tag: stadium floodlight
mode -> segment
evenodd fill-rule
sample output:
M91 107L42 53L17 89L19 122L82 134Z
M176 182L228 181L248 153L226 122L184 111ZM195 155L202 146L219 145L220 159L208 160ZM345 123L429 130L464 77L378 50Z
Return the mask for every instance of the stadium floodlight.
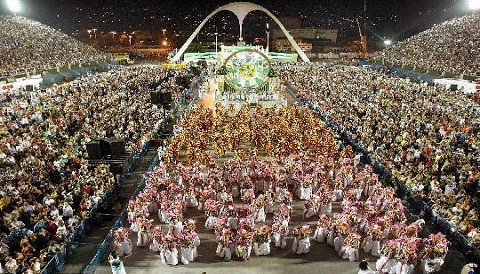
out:
M468 6L470 10L476 10L480 9L480 0L468 0Z
M21 10L21 5L19 0L6 0L8 8L9 8L11 12L16 13L20 12Z
M390 46L392 44L392 40L388 39L384 40L384 45L386 46Z

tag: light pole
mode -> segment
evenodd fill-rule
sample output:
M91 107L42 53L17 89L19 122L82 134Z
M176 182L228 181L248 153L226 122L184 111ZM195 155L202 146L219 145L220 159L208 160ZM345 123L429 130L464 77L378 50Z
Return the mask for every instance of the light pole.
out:
M215 51L217 54L218 50L218 32L216 32L214 33L215 37Z
M94 34L94 38L96 41L97 36L96 32L97 30L98 29L94 28L92 30Z
M267 54L269 51L269 25L267 21L266 26L267 42L266 49Z

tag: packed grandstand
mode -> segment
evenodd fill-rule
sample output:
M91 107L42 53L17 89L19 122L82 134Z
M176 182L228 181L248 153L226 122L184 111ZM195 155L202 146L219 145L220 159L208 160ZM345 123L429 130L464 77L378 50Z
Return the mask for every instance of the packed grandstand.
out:
M395 44L384 50L376 53L371 56L372 60L382 63L386 62L391 65L402 66L425 71L438 75L465 76L479 76L480 70L480 48L478 47L480 36L480 14L473 13L462 17L452 19Z
M112 57L108 54L103 53L59 31L35 21L20 16L4 15L0 15L0 28L1 32L0 51L0 77L19 74L36 71L38 73L47 70L65 67L69 65L75 65L99 61L103 62Z
M197 216L197 222L204 222L220 247L222 259L227 259L226 245L242 247L270 243L264 238L277 232L279 249L283 247L282 237L294 238L294 253L307 253L305 239L327 241L346 259L360 260L358 255L347 253L355 249L411 267L410 271L424 259L445 259L447 248L443 234L453 235L435 223L436 216L443 218L468 241L468 256L478 256L480 241L480 118L480 105L468 94L442 86L417 83L396 76L384 68L378 71L343 65L296 66L279 64L276 69L299 106L272 111L258 107L254 113L241 109L216 107L217 115L197 107L177 120L180 129L159 152L161 164L147 175L147 189L129 202L125 228L112 230L116 243L111 249L119 251L133 231L138 232L137 246L149 246L153 253L171 252L163 259L166 264L175 264L173 249L202 252L202 244L197 248L195 225L182 217L188 207L198 207L205 215ZM12 92L1 104L0 177L0 260L4 273L40 273L69 243L83 221L93 218L90 214L110 190L118 189L118 179L105 164L89 165L86 144L92 140L113 137L124 140L127 151L138 155L143 147L158 137L158 130L173 111L151 102L151 93L157 89L172 90L175 104L182 104L185 90L175 79L190 74L187 70L173 72L160 66L117 66L104 73L92 72L68 83L60 83L37 91L33 96L23 91ZM480 14L475 13L448 21L372 55L371 60L384 64L393 64L454 75L477 75L480 71ZM0 77L64 66L69 63L102 62L110 57L56 30L21 16L0 16ZM380 180L378 172L362 161L364 155L344 145L319 117L318 111L361 147L375 163L381 163L391 174L391 178L409 190L412 198L425 202L432 210L432 216L425 216L423 212L415 212L419 218L425 218L432 234L420 234L425 224L406 218L408 211L393 188ZM303 219L288 227L295 202L303 211ZM157 214L168 230L150 221ZM239 258L248 259L249 252L232 250ZM235 154L230 161L218 161L228 153ZM201 75L206 76L217 69L208 67ZM191 255L180 262L202 259ZM264 256L271 252L267 250L253 252ZM248 152L242 152L245 143L251 144ZM238 220L233 229L230 218ZM379 271L388 273L384 263Z

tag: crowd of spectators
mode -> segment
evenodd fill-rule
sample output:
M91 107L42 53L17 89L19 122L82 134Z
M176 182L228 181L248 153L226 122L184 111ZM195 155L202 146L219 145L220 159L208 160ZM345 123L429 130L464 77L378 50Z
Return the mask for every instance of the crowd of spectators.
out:
M480 13L475 13L450 20L395 44L378 53L374 53L370 58L378 63L387 62L399 66L404 66L417 69L428 70L432 72L449 74L457 76L463 75L474 76L480 72L480 50L479 46L480 42Z
M102 196L117 183L107 165L92 166L88 164L85 144L91 139L112 137L124 139L128 150L133 152L141 148L142 143L149 140L164 116L163 107L150 104L150 92L159 85L177 92L184 90L174 83L178 72L169 72L157 66L138 66L129 68L119 67L105 73L88 75L77 80L32 93L15 96L8 101L1 103L0 122L0 246L0 263L6 273L38 273L52 255L63 250L61 246L66 242L82 220L88 217L89 211L102 200Z
M299 97L322 111L343 130L368 151L373 159L382 162L391 170L393 179L405 184L419 198L430 204L435 212L443 216L459 229L473 242L480 243L480 190L479 186L480 176L480 121L479 117L480 107L467 95L459 91L450 91L441 86L433 86L411 82L408 80L356 67L338 66L329 67L285 69L280 73L285 81L289 82L297 91Z
M95 61L104 61L112 59L110 55L102 53L91 47L78 41L61 32L40 23L24 17L8 15L0 15L0 48L0 77L5 76L34 71L35 69L38 73L44 70L66 66L68 63L77 65Z

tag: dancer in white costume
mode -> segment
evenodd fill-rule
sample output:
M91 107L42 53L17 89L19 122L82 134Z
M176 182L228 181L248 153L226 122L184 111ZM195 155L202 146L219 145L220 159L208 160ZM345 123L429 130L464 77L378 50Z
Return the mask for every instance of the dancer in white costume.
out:
M254 233L253 226L249 226L249 225L245 223L245 224L241 225L237 231L236 246L235 250L237 257L242 259L245 260L249 260L251 256L251 253L253 245L253 241Z
M138 238L137 239L137 246L140 247L145 247L149 245L150 241L150 234L149 229L145 226L141 226L140 230L137 233Z
M154 252L159 254L160 260L162 264L166 264L165 257L165 241L163 233L161 226L155 226L152 231L152 240L149 246L150 251Z
M438 234L433 234L429 235L429 238L424 240L424 249L425 251L422 257L421 266L423 273L432 273L440 271L441 268L444 263L445 258L448 252L448 241L445 235L441 233L436 233Z
M274 212L274 198L273 200L274 193L270 191L267 191L265 195L265 212L266 214L270 214Z
M326 214L320 216L319 221L318 219L317 227L314 233L313 239L319 242L324 242L327 238L328 233L332 230L331 219L332 218L328 215L324 215Z
M197 232L195 231L196 229L195 221L189 218L184 224L182 232L178 237L180 240L181 245L180 252L181 260L183 264L187 264L190 262L195 260L198 256L197 252L197 248L200 244L200 240Z
M395 272L395 267L397 263L397 261L394 257L396 253L397 254L399 246L397 240L387 240L383 245L380 258L376 261L376 269L379 273L390 274L394 274Z
M113 252L109 254L108 260L110 264L112 272L112 274L126 274L126 272L123 263L115 252Z
M179 258L178 259L179 253L177 247L177 243L176 243L173 237L171 238L174 240L168 241L170 240L167 240L165 252L165 258L166 264L174 266L178 264Z
M359 253L358 253L361 237L359 234L355 233L349 233L345 239L341 248L338 252L340 257L343 259L347 259L352 262L358 260Z
M288 192L288 188L284 185L278 185L276 189L276 197L275 197L277 202L279 202L283 201L285 197L287 192Z
M265 222L266 218L265 207L265 199L263 195L261 193L255 200L255 204L256 208L254 212L255 216L255 222L257 223L261 223Z
M222 232L222 236L220 237L216 252L216 255L223 258L225 262L226 261L230 261L232 257L232 254L234 249L234 245L233 234L231 230L227 228L224 228Z
M300 227L296 227L292 232L294 236L294 240L292 246L292 251L297 254L305 254L309 252L311 243L310 242L310 236L311 236L313 232L310 226L308 225L304 225Z
M115 231L113 235L114 239L116 254L121 257L126 255L130 255L132 252L132 243L128 236L130 232L130 230L126 228L120 228Z
M298 189L296 195L302 200L308 200L312 195L312 186L311 181L306 181L302 183L301 183Z
M380 237L383 232L381 227L377 224L376 225L375 223L370 225L367 229L367 233L365 234L369 235L364 239L363 246L362 248L365 253L369 253L373 255L373 256L380 257L380 241L381 243Z
M313 195L311 198L307 199L304 205L303 215L303 219L307 219L312 217L314 216L318 216L318 211L319 205L318 200L318 196Z
M414 264L412 264L408 262L408 258L403 257L398 260L396 265L394 266L395 272L397 274L412 274L415 268Z
M198 207L199 204L197 199L195 195L195 192L193 188L191 188L186 194L184 199L185 205L188 208L194 208Z
M195 246L195 235L192 235L194 234L187 232L185 232L180 235L181 242L180 249L180 258L182 263L186 265L187 264L195 259L195 250L194 252Z
M256 235L256 240L253 247L254 253L257 256L265 256L270 254L271 233L271 229L269 225L264 225L258 229Z

